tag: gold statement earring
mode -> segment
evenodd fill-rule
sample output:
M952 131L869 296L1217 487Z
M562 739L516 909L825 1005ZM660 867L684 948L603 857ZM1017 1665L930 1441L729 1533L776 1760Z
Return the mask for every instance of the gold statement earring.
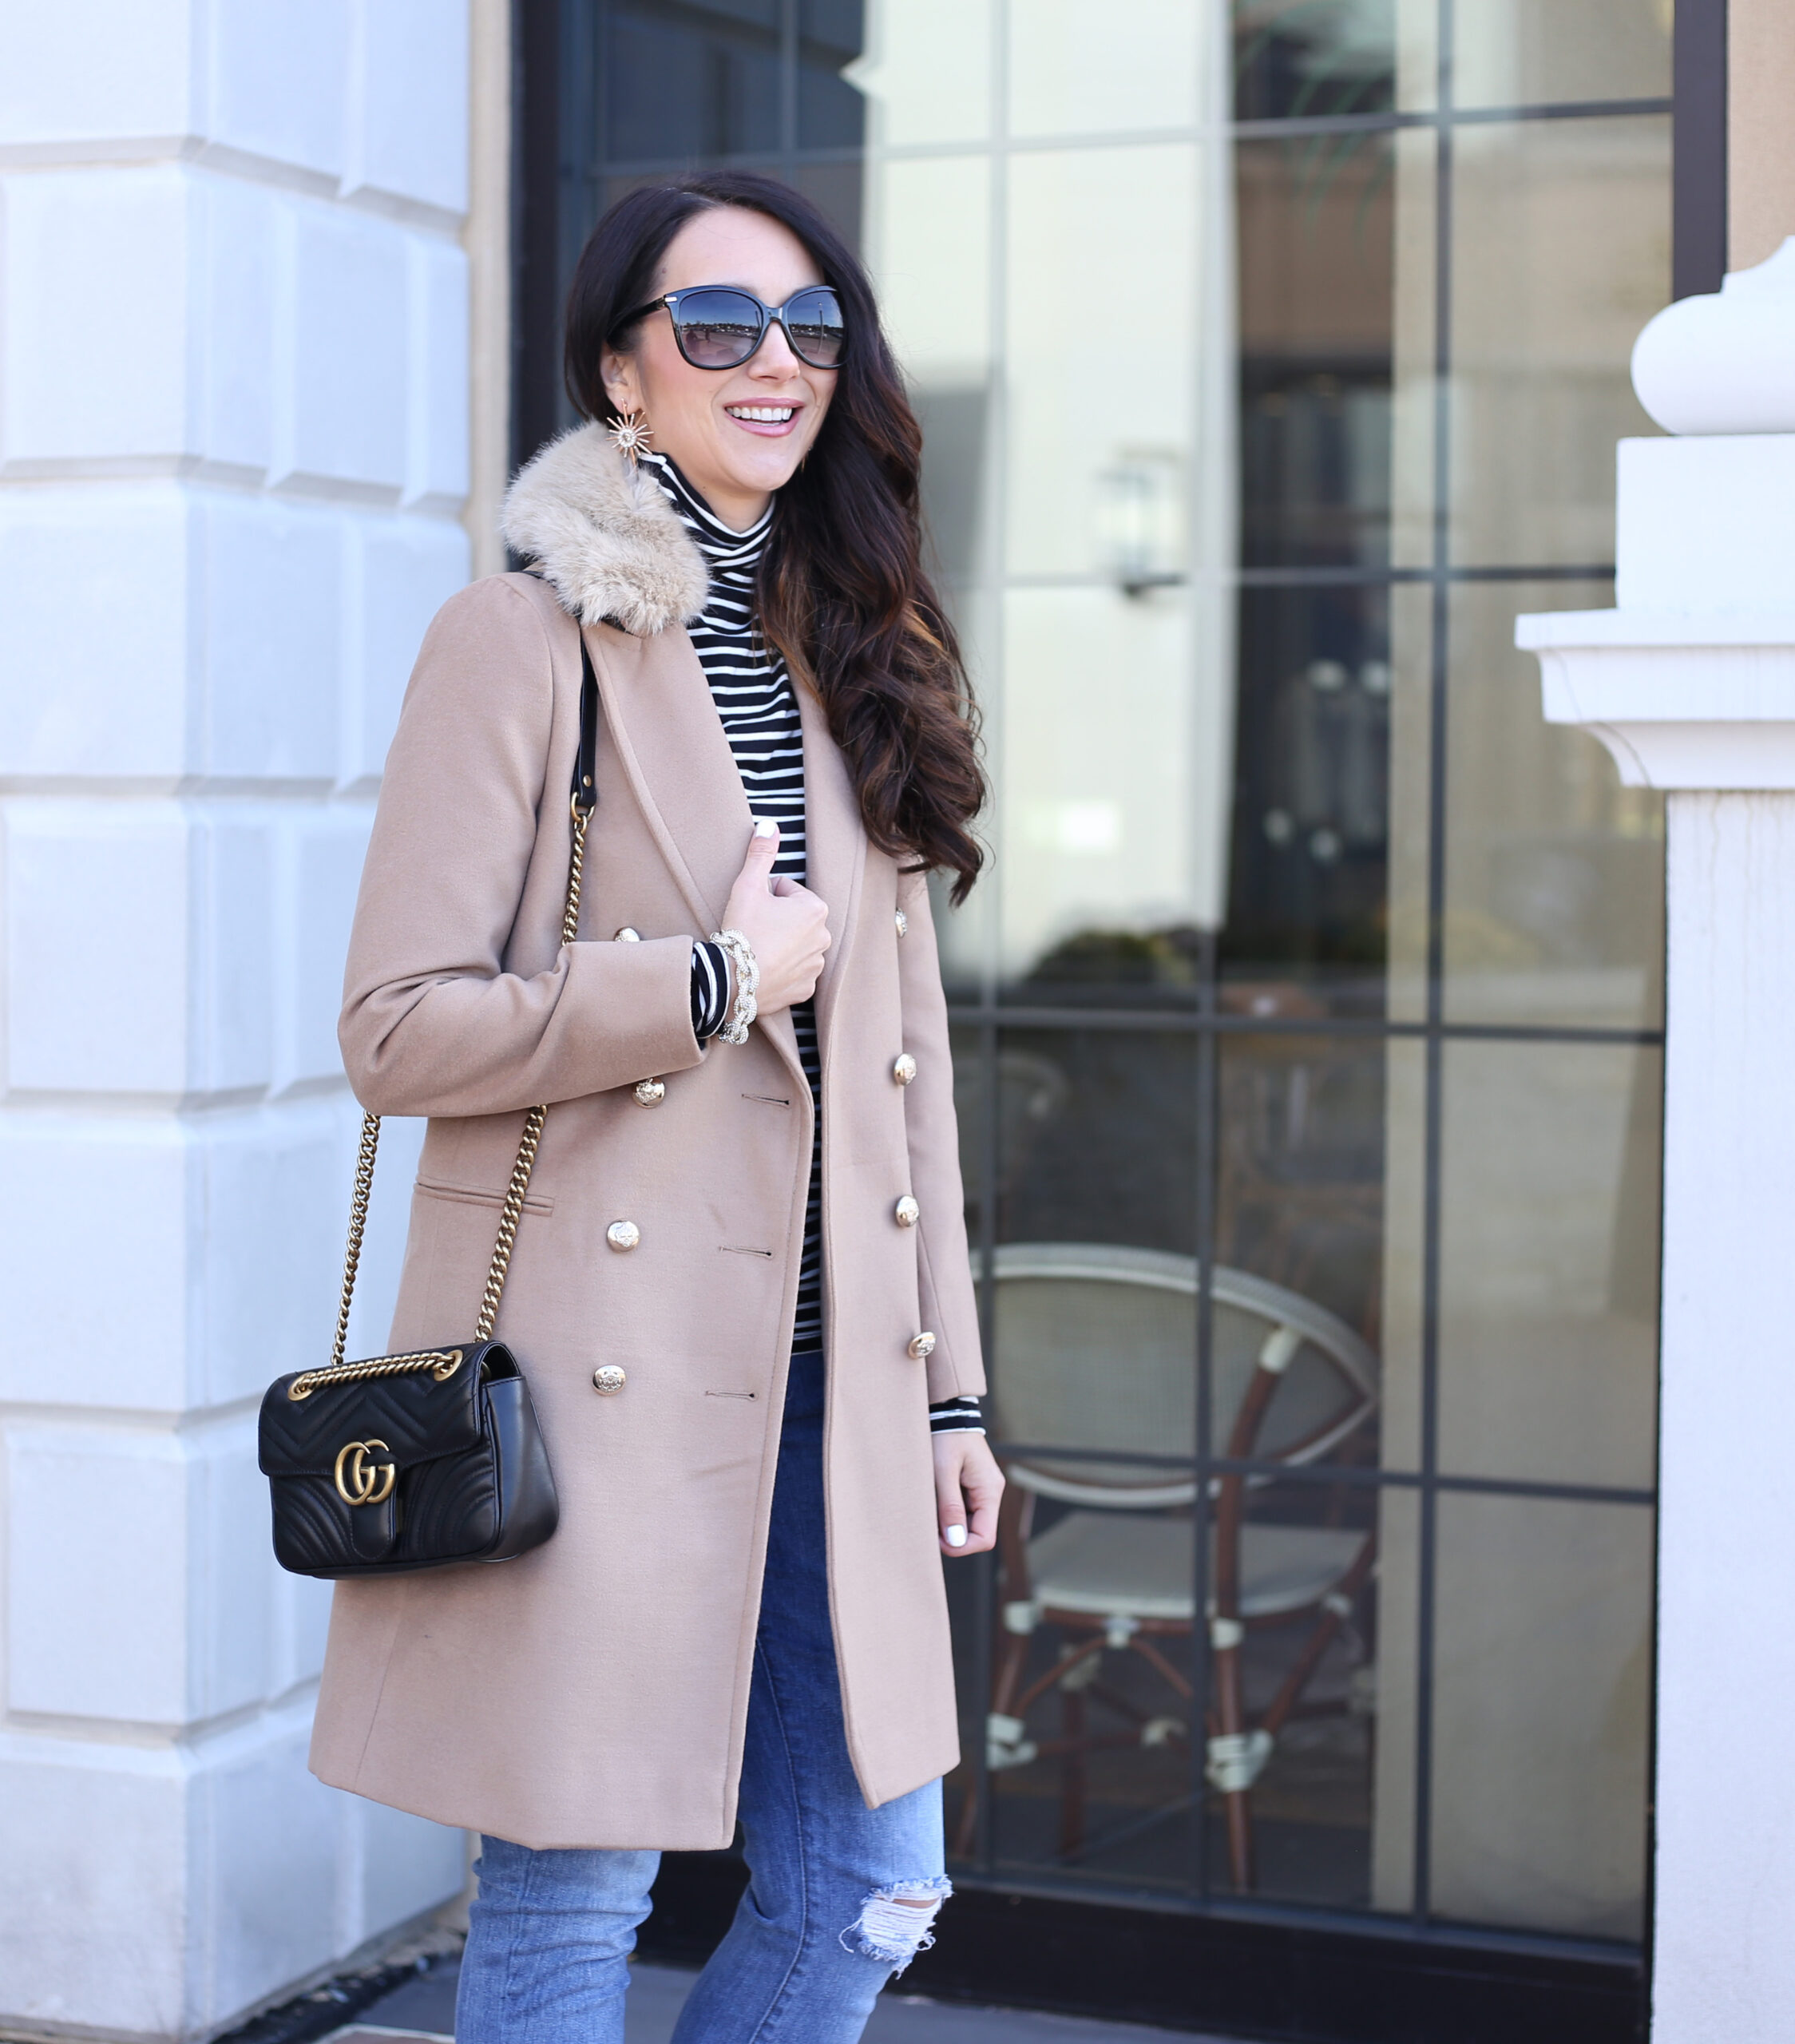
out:
M633 468L640 455L651 450L651 431L644 414L633 412L612 418L608 424L608 430L619 451Z

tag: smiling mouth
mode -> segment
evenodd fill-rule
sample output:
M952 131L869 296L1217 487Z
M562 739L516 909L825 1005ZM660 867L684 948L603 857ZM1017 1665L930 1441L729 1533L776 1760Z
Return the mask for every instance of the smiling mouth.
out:
M729 406L723 407L730 416L746 423L777 424L787 423L794 417L797 407L788 406Z

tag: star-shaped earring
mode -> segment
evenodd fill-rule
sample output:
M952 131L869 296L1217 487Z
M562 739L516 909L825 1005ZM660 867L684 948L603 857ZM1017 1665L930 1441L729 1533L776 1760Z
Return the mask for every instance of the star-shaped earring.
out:
M640 455L651 450L651 432L644 415L637 411L614 418L608 422L608 430L619 451L634 466Z

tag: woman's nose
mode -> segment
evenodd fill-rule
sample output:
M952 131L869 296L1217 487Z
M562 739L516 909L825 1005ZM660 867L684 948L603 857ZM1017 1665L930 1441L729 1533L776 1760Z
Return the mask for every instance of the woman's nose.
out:
M767 380L784 381L799 372L801 365L787 340L783 327L775 323L770 327L765 339L749 364L751 372Z

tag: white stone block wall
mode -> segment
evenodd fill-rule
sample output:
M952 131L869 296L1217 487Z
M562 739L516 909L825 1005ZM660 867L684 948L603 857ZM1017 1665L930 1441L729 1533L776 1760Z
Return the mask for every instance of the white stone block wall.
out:
M0 2028L181 2039L204 2034L460 1888L462 1837L323 1789L303 1766L329 1593L275 1570L254 1448L256 1405L272 1375L319 1361L330 1335L356 1124L334 1040L344 941L378 772L409 667L427 618L467 574L468 303L459 229L467 202L468 6L458 0L0 0ZM364 1353L383 1341L409 1173L398 1128L376 1192L377 1238L357 1333Z

